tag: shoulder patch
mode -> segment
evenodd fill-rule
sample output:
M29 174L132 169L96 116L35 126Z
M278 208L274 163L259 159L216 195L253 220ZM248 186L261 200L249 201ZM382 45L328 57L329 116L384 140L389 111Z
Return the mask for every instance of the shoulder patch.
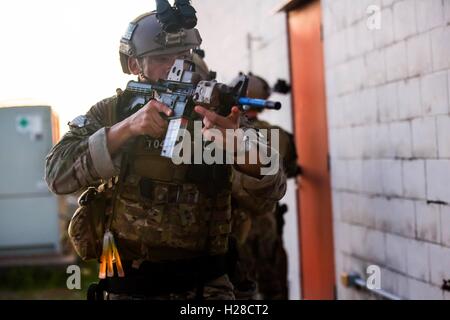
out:
M88 120L86 116L85 115L81 115L79 116L78 116L68 123L68 124L70 127L81 128L85 127L88 123Z

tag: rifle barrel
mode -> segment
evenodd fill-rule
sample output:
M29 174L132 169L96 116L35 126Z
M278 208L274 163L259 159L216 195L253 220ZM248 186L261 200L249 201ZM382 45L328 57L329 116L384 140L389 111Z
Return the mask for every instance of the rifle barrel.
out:
M277 101L273 101L261 99L255 99L246 97L243 97L239 98L238 103L241 105L247 105L256 108L261 108L278 110L281 109L281 103Z

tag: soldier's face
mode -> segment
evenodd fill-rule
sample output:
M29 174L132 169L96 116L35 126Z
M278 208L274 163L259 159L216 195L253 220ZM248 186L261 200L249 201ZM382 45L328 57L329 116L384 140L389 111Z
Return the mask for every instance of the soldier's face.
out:
M160 79L166 79L168 74L176 59L188 59L190 56L190 51L188 50L174 54L164 55L150 56L144 57L141 61L141 67L144 74L150 81L155 82Z

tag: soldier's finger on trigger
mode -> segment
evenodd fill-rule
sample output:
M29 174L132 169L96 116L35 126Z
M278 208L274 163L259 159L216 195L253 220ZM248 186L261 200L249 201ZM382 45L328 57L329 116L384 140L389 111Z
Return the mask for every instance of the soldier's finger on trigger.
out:
M170 116L172 114L172 110L166 105L160 102L155 100L151 100L150 102L151 106L160 112L165 114L168 116Z

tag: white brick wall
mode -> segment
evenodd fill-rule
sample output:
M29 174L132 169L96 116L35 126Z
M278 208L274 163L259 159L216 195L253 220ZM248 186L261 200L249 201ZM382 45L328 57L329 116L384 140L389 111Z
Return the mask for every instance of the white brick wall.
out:
M447 2L446 0L442 1L443 0L416 0L417 18L417 26L419 32L423 32L435 27L442 25L444 21L444 12L442 6L443 2Z
M413 157L432 158L437 158L437 144L435 118L433 117L425 117L423 118L417 118L412 121L413 143Z
M403 179L403 194L405 197L422 199L426 199L426 189L425 166L425 161L421 160L414 160L410 161L402 161L403 167L402 177Z
M407 274L414 278L419 279L426 282L430 280L429 255L429 245L425 242L409 239L408 238L406 246L406 256Z
M408 69L408 73L410 77L416 76L430 72L432 70L432 66L431 39L429 33L424 33L413 37L407 40L407 53Z
M392 142L391 137L389 124L385 123L381 123L370 126L363 127L369 136L370 139L364 140L366 143L366 152L364 155L366 158L377 157L383 158L392 156L395 153Z
M398 105L399 119L410 119L421 115L422 113L420 93L420 82L418 78L414 78L404 81L400 81L398 84Z
M440 223L440 216L439 205L435 204L428 204L425 202L421 202L417 201L416 204L416 214L417 234L417 238L419 239L437 243L439 243L441 234L440 231L441 224Z
M424 114L449 114L449 103L447 89L448 88L447 81L447 72L440 72L429 75L422 78L421 85L422 105Z
M333 197L339 199L339 217L335 217L335 230L339 229L339 242L335 244L336 268L337 278L341 272L358 271L363 275L366 264L377 263L382 269L382 288L407 299L450 299L450 293L441 291L442 279L450 279L450 152L450 23L450 0L382 0L378 1L322 0L325 36L324 45L325 55L328 63L325 71L327 80L328 121L338 128L329 132L332 162L338 172L333 173ZM369 4L381 4L381 30L371 31L365 27L365 10ZM368 298L366 294L342 287L338 282L338 293L341 298L357 299Z
M432 56L433 60L433 70L437 70L448 69L450 66L450 43L448 40L450 36L450 26L445 26L445 27L434 29L431 33Z
M385 55L384 51L380 50L370 52L366 55L365 62L367 70L367 76L366 85L371 86L378 85L384 83L386 80L386 68Z
M448 206L441 206L440 210L441 218L441 238L442 244L448 247L450 247L450 228L447 227L450 225L450 207Z
M403 191L402 178L402 162L399 160L382 160L381 166L381 173L383 190L383 194L390 196L402 196Z
M380 174L381 170L381 160L365 160L362 164L362 172L363 178L361 191L368 193L375 194L381 194L383 191L382 179L382 175Z
M406 41L402 41L394 44L385 49L386 55L387 80L390 81L402 79L408 77L408 66L406 56Z
M385 6L391 6L395 0L382 0L382 5Z
M444 1L444 10L445 22L450 22L450 2L446 1Z
M450 279L450 268L448 267L450 264L450 249L448 248L433 244L430 244L430 260L431 282L432 284L440 286L443 284L443 279Z
M450 176L450 160L427 160L426 163L427 185L427 198L431 200L444 201L442 202L450 203L450 190L449 186Z
M332 170L332 174L331 179L333 188L336 189L346 189L348 186L347 178L348 174L347 167L347 161L340 160L336 160L331 163Z
M412 158L412 134L411 123L408 121L403 121L401 122L393 122L389 124L390 128L390 142L392 146L393 150L395 156L399 158Z
M386 219L386 227L385 231L405 237L414 238L415 236L415 213L414 202L409 200L398 199L390 200L390 204L387 213L384 218Z
M363 178L362 173L362 160L351 160L347 161L348 165L347 170L352 173L347 176L348 185L348 189L357 191L362 189L362 182Z
M376 32L374 35L374 40L376 48L381 48L386 46L390 44L394 41L394 36L393 29L394 31L393 16L393 12L392 8L385 8L381 11L382 23L382 29L383 31Z
M332 52L325 53L327 54L326 59L327 66L333 66L338 64L346 59L348 54L347 51L343 50L335 54L330 53ZM345 31L341 31L330 35L329 40L330 46L334 46L333 47L341 45L346 43L347 41L347 34Z
M350 247L351 252L356 256L370 261L374 263L383 263L385 259L385 246L384 233L379 231L362 227L355 225L351 226L349 231L351 240Z
M447 115L443 115L445 116L441 116L437 117L437 130L438 146L438 150L439 158L450 158L450 117Z
M385 268L381 268L381 275L382 273L381 282L381 287L385 290L401 297L408 297L409 293L408 282L409 278L400 273L394 272L391 270Z
M415 280L410 278L408 282L409 290L409 298L415 300L439 300L443 299L443 292L438 286L434 286L427 283Z
M390 267L390 268L403 273L406 273L407 267L407 248L408 240L405 238L396 235L388 234L386 236L386 248L389 248L386 252L386 266Z
M397 88L398 84L394 82L381 86L380 85L377 89L378 115L381 122L388 122L396 120L398 117L398 110L397 105L398 101L397 94Z
M402 40L409 36L415 34L417 30L415 5L414 5L413 1L405 0L394 3L393 8L394 32L394 37L396 41Z
M358 220L358 218L360 203L358 195L353 193L341 193L340 196L341 219L343 222L350 223L356 223Z

